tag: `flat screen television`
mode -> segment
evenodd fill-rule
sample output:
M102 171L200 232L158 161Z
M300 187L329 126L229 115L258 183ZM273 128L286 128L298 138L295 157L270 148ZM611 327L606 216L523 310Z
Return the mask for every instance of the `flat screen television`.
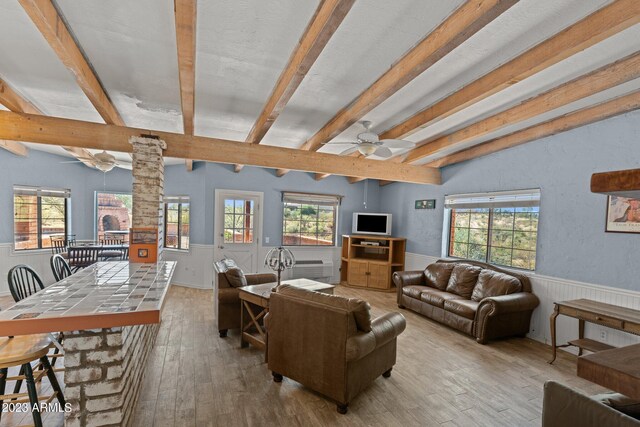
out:
M357 234L379 235L390 236L392 232L392 214L378 213L359 213L355 212L353 216L352 233Z

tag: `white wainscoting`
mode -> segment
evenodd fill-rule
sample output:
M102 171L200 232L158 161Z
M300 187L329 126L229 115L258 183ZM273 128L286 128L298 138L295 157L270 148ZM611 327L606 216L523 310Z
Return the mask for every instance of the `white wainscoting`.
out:
M559 301L583 298L640 310L640 292L621 289L534 274L530 274L533 292L540 300L540 304L533 314L529 337L544 343L550 344L549 317L553 311L554 301ZM640 337L597 325L587 323L585 329L586 337L602 341L617 347L633 344L640 342ZM577 337L578 321L564 316L559 316L557 322L557 343L561 344ZM429 264L440 258L413 253L406 253L406 270L422 270ZM603 330L606 334L606 339L600 336ZM569 347L567 351L575 352L575 348Z

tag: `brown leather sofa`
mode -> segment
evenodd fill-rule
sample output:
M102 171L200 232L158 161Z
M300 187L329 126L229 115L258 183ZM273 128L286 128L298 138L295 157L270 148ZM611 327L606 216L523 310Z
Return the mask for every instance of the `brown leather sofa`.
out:
M274 273L256 274L250 274L244 275L233 260L229 259L225 259L214 263L214 268L217 275L215 290L216 318L220 337L226 337L228 329L236 329L240 327L240 300L238 294L238 288L244 286L276 282L277 278Z
M349 402L379 376L389 377L396 360L396 344L398 335L406 328L405 318L399 313L389 313L371 320L369 304L363 300L320 293L281 284L270 297L269 308L265 321L268 333L267 355L268 365L276 382L282 381L283 375L337 402L338 412L343 414L347 412Z
M529 279L524 275L502 269L493 265L471 260L439 260L421 271L394 272L393 279L397 289L397 300L399 308L407 308L475 337L478 342L484 344L490 339L513 336L524 336L529 330L531 316L533 311L539 304L538 298L531 293L531 285Z
M613 426L620 427L640 427L640 402L634 401L618 393L608 393L590 397L554 381L547 381L544 386L544 392L542 418L542 427L564 427L568 426L595 427Z

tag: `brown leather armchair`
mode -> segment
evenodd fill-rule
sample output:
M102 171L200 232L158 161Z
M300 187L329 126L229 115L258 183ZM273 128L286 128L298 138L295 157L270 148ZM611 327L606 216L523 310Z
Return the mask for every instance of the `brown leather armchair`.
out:
M355 298L347 298L310 291L281 284L270 297L269 308L265 321L268 333L268 367L273 373L274 381L281 382L284 375L336 401L338 412L343 414L347 412L349 402L379 376L389 377L396 360L397 336L404 331L406 324L404 317L398 313L388 313L371 321L369 303Z
M544 386L544 392L542 418L542 427L561 427L570 426L593 427L611 426L624 427L640 427L638 409L640 402L630 402L630 399L620 394L614 393L590 397L555 381L547 381Z
M233 283L238 277L231 277L231 270L237 270L246 281L246 285L253 285L276 282L277 278L274 273L254 274L243 275L233 260L227 259L213 263L217 276L215 291L216 317L219 331L219 335L223 338L227 336L228 329L236 329L240 327L240 303L238 287L242 287L243 283Z

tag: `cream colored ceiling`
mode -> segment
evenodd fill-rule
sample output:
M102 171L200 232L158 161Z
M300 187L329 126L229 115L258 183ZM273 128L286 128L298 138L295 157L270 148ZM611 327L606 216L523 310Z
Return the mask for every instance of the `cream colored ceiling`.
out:
M199 0L197 37L195 134L244 141L318 3L310 0L234 0ZM173 5L173 0L56 0L56 4L114 104L128 126L178 132L182 130ZM397 60L460 5L463 0L358 0L333 36L262 143L298 148L337 112L371 84ZM447 95L610 2L603 0L522 0L363 118L374 122L374 130L380 132ZM48 115L100 122L100 117L16 0L1 0L0 11L0 76ZM408 140L417 141L451 132L639 49L640 24L412 135ZM640 88L640 81L634 81L465 144L469 146L588 105ZM338 136L334 141L351 141L361 129L357 123ZM345 147L324 147L322 151L339 152ZM426 162L448 153L444 151L421 161ZM58 154L69 155L61 149Z

